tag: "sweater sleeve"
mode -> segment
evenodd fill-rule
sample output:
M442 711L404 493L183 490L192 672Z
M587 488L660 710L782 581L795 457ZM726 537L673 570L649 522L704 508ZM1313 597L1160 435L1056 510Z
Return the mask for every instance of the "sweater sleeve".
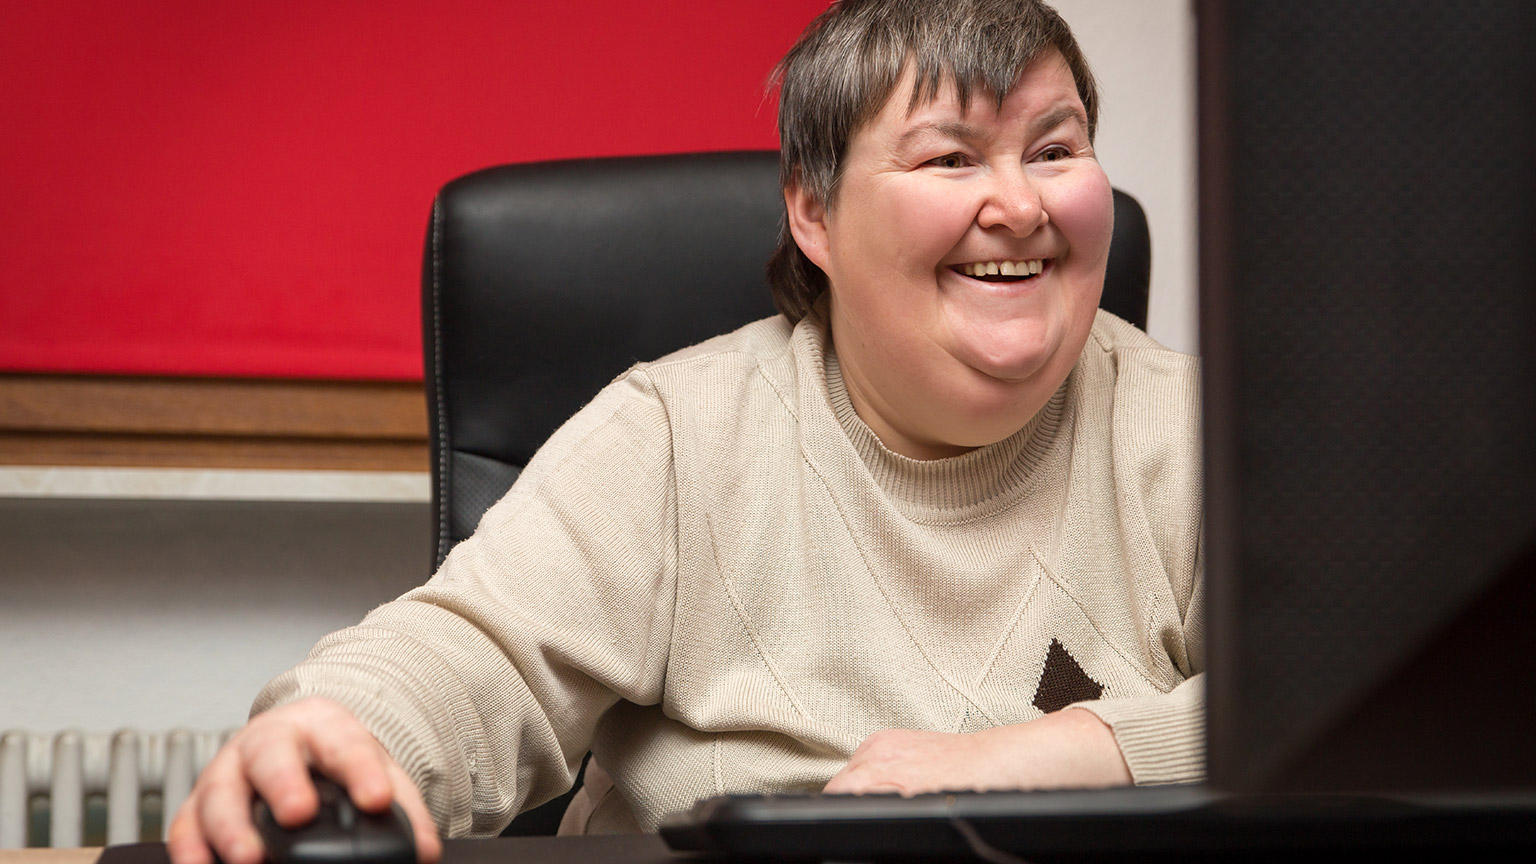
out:
M420 787L442 832L450 836L495 834L518 812L565 791L601 715L620 699L651 705L660 700L672 626L676 554L675 484L667 413L643 371L633 371L614 382L554 435L531 462L507 496L488 511L473 537L458 545L428 584L376 609L359 625L325 637L301 664L268 684L254 704L255 713L311 694L332 698L353 710Z
M1108 698L1069 705L1091 711L1110 727L1136 785L1151 785L1199 781L1205 775L1204 652L1203 625L1204 566L1201 482L1199 366L1197 359L1165 349L1126 323L1101 314L1095 331L1113 355L1113 373L1092 380L1113 390L1098 394L1112 399L1112 457L1116 480L1116 507L1122 535L1136 555L1130 560L1134 598L1161 597L1158 632L1146 640L1146 651L1165 650L1167 661L1159 671L1182 677L1174 687L1168 674L1152 675L1168 692Z
M1168 693L1152 696L1109 699L1076 703L1068 707L1090 710L1110 727L1137 785L1152 785L1193 782L1203 779L1205 771L1203 673L1190 678Z
M1198 544L1194 562L1191 597L1185 612L1182 631L1182 646L1189 678L1168 692L1154 695L1080 702L1069 706L1091 711L1110 727L1136 785L1147 785L1198 782L1205 778L1205 718L1204 683L1205 657L1204 634L1204 539Z

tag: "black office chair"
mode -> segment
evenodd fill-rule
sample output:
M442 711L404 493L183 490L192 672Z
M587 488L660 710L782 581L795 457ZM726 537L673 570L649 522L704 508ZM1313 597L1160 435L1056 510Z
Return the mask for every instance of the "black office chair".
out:
M437 564L475 528L484 511L508 490L524 465L549 435L610 380L636 361L651 359L774 313L763 270L775 242L782 211L776 151L744 152L598 159L501 166L472 173L446 184L434 203L423 268L424 353L429 416ZM1115 232L1102 306L1145 328L1151 245L1144 215L1134 198L1115 191ZM553 833L566 800L558 800L518 817L514 833Z

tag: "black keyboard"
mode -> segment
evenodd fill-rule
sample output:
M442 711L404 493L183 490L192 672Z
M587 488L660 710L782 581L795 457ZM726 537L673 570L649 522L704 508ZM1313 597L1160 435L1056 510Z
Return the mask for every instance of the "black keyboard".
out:
M1393 861L1487 852L1528 851L1536 847L1536 800L1531 796L1446 802L1347 796L1226 796L1195 786L1037 792L944 793L906 798L882 795L723 796L705 800L662 824L660 834L674 850L729 856L801 860L866 861L929 859L1044 862L1110 860L1259 860L1379 852L1394 855Z

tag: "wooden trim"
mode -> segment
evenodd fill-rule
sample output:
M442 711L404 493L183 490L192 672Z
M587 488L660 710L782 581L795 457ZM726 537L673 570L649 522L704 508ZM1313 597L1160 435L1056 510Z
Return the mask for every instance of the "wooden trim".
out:
M0 864L94 864L99 858L104 850L100 847L66 848L34 848L0 850Z
M176 436L92 435L43 435L0 433L0 464L15 466L63 466L274 469L385 471L426 471L430 465L426 443L329 439L304 439Z
M412 471L428 469L427 416L421 383L168 378L46 375L0 375L0 464L144 467L274 468Z

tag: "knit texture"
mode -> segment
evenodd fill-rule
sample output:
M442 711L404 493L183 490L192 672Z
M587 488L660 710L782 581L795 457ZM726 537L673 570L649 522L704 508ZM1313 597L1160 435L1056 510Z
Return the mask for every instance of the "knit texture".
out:
M715 793L819 790L867 735L887 727L966 732L1030 720L1075 698L1110 724L1139 784L1198 779L1203 769L1198 678L1201 671L1198 373L1195 359L1164 349L1127 323L1101 311L1075 371L1026 427L1004 441L949 459L916 462L886 449L853 410L819 316L791 326L775 317L628 371L561 428L427 585L375 610L358 626L326 637L305 662L267 685L255 710L314 693L350 705L421 786L441 829L451 836L495 834L514 814L562 792L589 746L613 782L613 791L594 801L589 830L653 830L662 817Z

